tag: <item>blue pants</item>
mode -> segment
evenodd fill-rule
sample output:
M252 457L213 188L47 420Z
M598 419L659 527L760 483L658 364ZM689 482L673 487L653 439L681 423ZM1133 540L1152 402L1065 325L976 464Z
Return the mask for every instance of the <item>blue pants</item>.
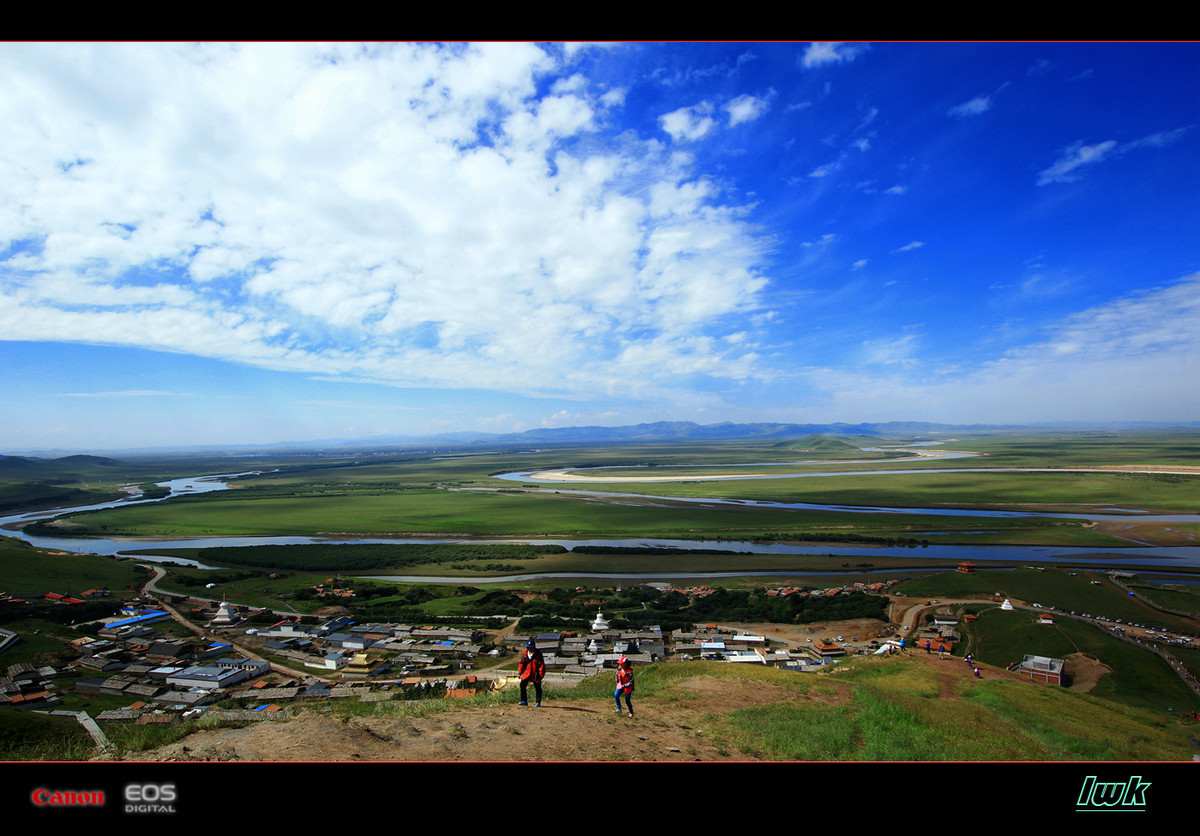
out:
M631 702L631 692L619 688L614 691L614 697L616 705L616 710L621 711L621 697L623 693L624 695L628 712L631 714L633 713Z

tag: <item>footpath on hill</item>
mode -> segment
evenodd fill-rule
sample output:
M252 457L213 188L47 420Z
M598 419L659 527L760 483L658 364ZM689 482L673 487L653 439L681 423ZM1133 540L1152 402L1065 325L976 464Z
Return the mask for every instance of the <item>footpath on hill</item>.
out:
M608 701L571 699L569 690L549 693L541 708L508 704L488 706L460 705L420 717L379 715L346 718L310 711L285 722L264 721L245 728L200 732L169 746L130 759L156 761L211 760L232 761L709 761L746 759L739 753L726 751L700 730L702 715L773 700L772 689L748 689L702 677L685 685L700 697L683 708L676 704L665 706L634 700L637 717L618 716Z

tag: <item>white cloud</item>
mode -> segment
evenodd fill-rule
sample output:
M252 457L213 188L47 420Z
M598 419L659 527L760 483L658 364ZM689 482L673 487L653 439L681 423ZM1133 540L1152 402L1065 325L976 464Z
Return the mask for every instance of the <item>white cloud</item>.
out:
M1053 67L1052 62L1047 59L1039 59L1027 68L1026 73L1026 77L1033 77L1045 74L1051 71Z
M667 153L659 141L601 134L597 113L621 105L621 97L568 74L539 95L537 81L558 68L552 55L532 45L66 45L13 45L0 63L0 176L8 195L0 204L0 253L23 241L21 254L0 263L0 335L7 340L50 340L135 346L225 359L273 369L407 386L476 387L531 393L590 391L599 380L634 389L683 369L729 379L753 373L750 353L719 337L741 331L767 281L760 271L768 243L693 170L688 155ZM700 107L663 119L677 139L699 138L716 123Z
M990 96L977 96L954 107L949 110L949 115L960 118L976 115L986 112L991 106Z
M681 108L661 116L659 121L664 131L676 141L692 142L704 137L716 127L716 121L709 115L713 109L709 103L705 102L695 106Z
M925 242L915 240L892 251L894 253L911 251L925 246Z
M801 62L806 69L831 63L851 62L861 54L869 49L868 45L825 42L813 42L805 51Z
M724 110L729 114L729 128L756 119L767 111L770 101L766 98L759 98L746 94L738 97L729 102L724 106Z
M605 107L618 107L624 104L627 92L624 88L613 88L604 93L600 97L600 103Z
M837 234L833 233L826 233L816 240L801 242L801 246L806 248L823 247L832 244L838 240Z
M1190 128L1180 128L1175 130L1159 132L1127 144L1122 150L1130 150L1143 147L1160 148L1168 146L1179 140Z
M910 365L916 362L915 355L918 338L915 334L907 334L901 337L867 341L862 342L863 352L863 362L870 365Z
M1189 127L1156 133L1121 145L1112 139L1092 145L1085 145L1081 142L1077 142L1065 149L1053 165L1041 172L1036 185L1076 181L1082 177L1081 169L1109 159L1113 159L1129 151L1144 148L1164 148L1178 141L1190 128Z
M1109 140L1093 145L1086 146L1078 142L1067 148L1053 165L1040 173L1037 184L1042 185L1058 182L1069 182L1077 179L1082 175L1075 173L1078 168L1097 163L1109 156L1117 147L1117 141Z
M877 420L926 418L949 422L1103 421L1107 420L1192 421L1200 411L1200 392L1190 383L1200 378L1200 282L1196 273L1171 286L1144 291L1073 314L1048 328L1040 339L1014 349L995 360L971 369L939 369L922 361L911 376L903 372L908 350L917 346L906 337L900 350L890 356L884 343L865 345L868 357L880 361L897 360L901 370L884 375L830 368L808 370L808 381L828 395L830 420L849 420L863 414L878 416Z

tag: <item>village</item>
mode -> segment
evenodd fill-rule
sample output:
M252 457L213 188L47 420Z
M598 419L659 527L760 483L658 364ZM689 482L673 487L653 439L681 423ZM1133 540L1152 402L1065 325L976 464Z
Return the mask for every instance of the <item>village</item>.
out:
M103 619L103 625L68 642L73 661L60 666L20 663L4 668L0 677L0 703L51 712L60 705L63 686L80 695L105 695L129 698L126 706L99 711L94 719L102 722L173 723L214 710L266 716L314 700L351 698L360 700L457 698L514 685L517 653L532 639L545 657L547 686L568 687L612 667L623 657L637 666L702 660L768 665L801 672L820 669L848 655L877 652L895 632L895 626L876 621L860 635L819 637L801 642L775 641L761 634L705 622L684 630L666 630L654 625L633 629L615 629L598 610L588 630L522 630L515 616L500 631L466 627L357 621L343 614L309 624L288 616L268 625L252 626L251 618L263 612L249 607L177 595L156 598L146 595L123 602L118 615ZM862 592L881 593L894 582L808 590L788 586L766 591L769 596L834 596ZM161 628L171 622L189 627L194 637L170 637ZM709 596L715 587L669 587L692 598ZM84 599L47 593L36 597L70 607ZM16 642L19 636L5 633L0 642ZM97 596L107 591L91 589L80 596Z

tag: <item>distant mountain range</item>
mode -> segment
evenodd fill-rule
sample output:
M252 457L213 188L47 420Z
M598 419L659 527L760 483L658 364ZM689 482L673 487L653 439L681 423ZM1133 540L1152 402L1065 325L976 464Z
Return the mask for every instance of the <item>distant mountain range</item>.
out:
M489 443L582 443L743 439L779 440L803 437L816 434L845 436L924 433L947 429L944 425L922 423L856 424L835 423L831 424L796 424L762 423L743 424L725 423L702 425L691 422L654 422L627 426L611 427L592 426L529 430L521 433L493 436L485 440Z
M1146 429L1164 429L1170 427L1196 428L1200 421L1184 425L1139 423L1087 426L1060 424L1014 425L992 424L943 424L928 422L896 422L805 424L763 423L723 423L704 425L684 421L647 423L614 427L595 426L535 429L519 433L492 435L461 433L431 437L424 440L462 444L551 444L674 441L802 439L812 435L891 437L902 436L990 432L1037 432L1074 430L1087 431Z
M595 426L534 429L518 433L498 434L463 432L415 436L390 435L355 439L319 439L293 442L145 448L116 451L126 455L196 454L200 455L308 453L318 451L380 451L394 448L508 446L731 440L761 440L792 441L812 435L866 437L903 437L975 433L1048 432L1090 432L1183 429L1200 429L1200 422L1134 422L1082 424L1077 423L1001 424L945 424L929 422L872 422L853 424L722 423L703 425L685 421L666 421L613 427ZM66 456L67 450L48 451L27 451L27 455L41 458L0 457L0 473L7 471L10 475L1 478L17 478L17 469L44 466L52 458L60 471L64 465L77 464L81 470L104 466L105 460L95 457Z

